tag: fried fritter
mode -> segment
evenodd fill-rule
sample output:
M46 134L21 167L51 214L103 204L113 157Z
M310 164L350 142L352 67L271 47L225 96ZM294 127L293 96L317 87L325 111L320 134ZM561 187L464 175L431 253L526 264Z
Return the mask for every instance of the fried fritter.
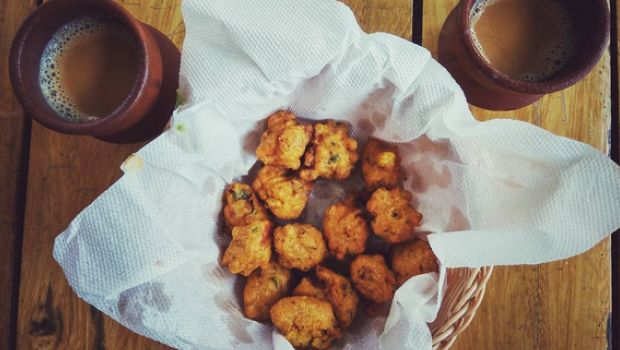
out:
M221 264L227 267L231 273L249 276L256 268L267 268L271 257L272 244L271 231L271 222L264 220L259 220L244 226L237 226L232 229L232 240L224 253Z
M348 131L345 125L337 123L332 120L330 120L325 123L318 123L314 125L315 131L310 146L304 156L304 163L299 177L307 181L312 181L319 177L342 180L349 177L354 166L359 157L357 153L357 142L348 135Z
M288 268L295 268L304 271L308 271L320 263L327 256L327 248L321 232L313 226L308 224L290 224L285 226L276 228L274 232L274 241L275 249L278 254L278 258L281 265Z
M318 349L327 349L333 340L341 335L331 304L326 301L306 296L293 296L281 299L272 307L270 313L272 322L276 328L293 346L303 348L311 347Z
M380 255L358 255L351 264L350 271L352 280L357 290L366 298L378 303L389 301L392 297L394 293L396 281L393 274L386 265L384 257Z
M268 119L268 129L262 134L261 141L256 151L257 158L265 164L296 170L301 166L301 158L312 136L313 128L311 125L304 125L298 124L294 114L286 111L281 111L271 115Z
M224 214L225 220L229 227L251 224L250 223L257 220L270 220L266 210L258 200L249 185L242 183L233 183L228 186L225 192L225 196L226 204L224 208Z
M315 284L309 277L304 277L296 287L292 290L292 295L297 296L307 296L312 297L323 300L327 300L325 293L319 288Z
M363 253L366 247L366 243L368 236L368 227L366 222L362 216L362 210L355 205L352 196L345 200L330 206L325 213L323 223L324 234L327 241L330 253L340 260L344 259L348 255L355 255Z
M390 254L392 270L394 271L398 285L402 285L410 278L414 276L431 272L438 272L439 269L437 260L427 241L417 239L413 241L401 243L393 246Z
M291 276L291 271L281 266L276 261L271 261L266 269L255 270L248 278L244 288L243 298L244 306L244 315L249 318L260 321L268 321L270 318L269 312L272 305L287 294L290 288Z
M419 213L411 206L412 194L401 188L397 188L390 190L383 188L378 188L372 195L370 199L367 203L367 209L373 217L371 224L374 233L381 237L390 243L398 243L412 239L414 235L414 230L420 223L423 215Z
M268 166L264 166L259 171L251 187L256 191L258 195L265 203L268 209L277 217L285 220L294 219L300 216L304 209L308 201L308 196L312 188L312 184L295 177L287 175L287 170L283 168Z
M336 273L329 269L321 266L317 266L316 271L317 278L323 286L323 289L328 300L331 304L341 329L345 329L349 327L355 317L359 300L357 293L354 289L350 281L345 277Z
M372 138L366 145L363 150L361 167L364 181L366 185L366 190L373 191L379 187L388 188L392 188L397 187L401 184L405 174L400 165L401 159L398 153L398 148L394 145L389 144Z

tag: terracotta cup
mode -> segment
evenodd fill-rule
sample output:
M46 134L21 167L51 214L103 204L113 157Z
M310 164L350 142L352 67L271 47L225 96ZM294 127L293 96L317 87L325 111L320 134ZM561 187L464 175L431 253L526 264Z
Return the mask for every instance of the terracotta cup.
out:
M180 52L169 39L151 26L140 22L120 5L113 1L103 0L52 0L39 7L23 23L12 44L9 61L10 78L17 97L28 115L48 128L64 133L90 135L105 141L119 143L129 143L147 140L161 133L168 121L175 106L180 60ZM62 26L81 17L89 17L111 21L122 26L138 45L139 59L137 78L129 94L121 105L109 114L96 120L78 123L63 118L47 103L42 93L39 81L40 60L44 49L54 33Z
M537 82L526 82L512 79L488 64L474 44L470 24L471 12L476 0L460 0L459 4L451 13L444 23L439 40L439 61L452 75L464 91L469 103L482 108L494 110L508 110L523 107L536 101L546 94L561 90L574 84L586 76L598 62L607 47L610 28L610 14L607 0L559 0L567 9L575 28L577 41L574 54L567 64L558 72L545 80Z

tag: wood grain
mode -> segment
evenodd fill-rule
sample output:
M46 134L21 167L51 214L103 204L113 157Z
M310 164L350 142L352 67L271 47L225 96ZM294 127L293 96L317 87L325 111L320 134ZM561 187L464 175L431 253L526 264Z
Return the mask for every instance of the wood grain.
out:
M63 135L34 124L32 130L26 213L22 258L18 331L18 349L166 349L163 345L132 333L80 300L70 289L60 268L54 261L51 254L55 236L64 229L75 215L92 201L121 175L119 166L128 155L140 148L142 144L126 145L115 145L102 142L92 138ZM179 1L124 1L126 8L144 22L159 28L178 45L182 42L184 31L181 19Z
M610 312L611 275L610 256L610 243L607 239L585 254L568 260L535 266L498 267L494 270L484 301L471 325L457 340L453 349L607 349L607 319ZM530 122L554 133L588 143L606 154L609 150L608 137L610 117L610 73L609 54L606 54L598 65L583 81L572 87L546 97L532 105L512 112L492 112L474 107L470 108L477 119L508 118ZM444 20L457 3L457 0L424 1L423 43L436 58L438 37Z
M21 22L35 6L34 0L8 0L0 2L0 242L0 311L0 349L9 349L13 344L13 323L12 317L16 311L16 278L15 273L19 267L18 255L16 251L16 243L21 239L21 223L23 207L23 166L26 161L23 146L29 136L24 134L27 130L23 110L16 100L10 83L8 71L8 59L11 42Z
M348 5L354 13L362 29L367 33L380 32L387 32L401 37L408 40L412 39L412 0L342 0L342 2Z

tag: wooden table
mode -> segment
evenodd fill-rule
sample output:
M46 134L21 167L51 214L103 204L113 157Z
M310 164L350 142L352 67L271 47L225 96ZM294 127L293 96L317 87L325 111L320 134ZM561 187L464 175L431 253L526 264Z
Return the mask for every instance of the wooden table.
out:
M6 64L10 42L20 21L41 3L33 0L3 0L0 4L0 230L0 349L163 349L167 347L132 333L77 298L70 289L58 265L53 261L51 253L54 237L64 229L74 216L120 176L119 164L142 145L111 145L90 138L58 134L28 120L11 93ZM569 260L536 266L508 267L496 268L488 287L486 297L474 321L455 343L454 349L607 349L608 325L611 309L611 267L610 240L605 240L585 254ZM512 112L492 112L471 108L477 119L510 118L527 121L561 135L591 144L602 152L610 152L609 135L611 117L618 118L617 60L613 60L615 70L612 75L610 55L606 54L593 72L576 86L548 96L534 105ZM435 55L441 24L458 0L347 0L366 32L385 31L422 44ZM121 0L123 4L141 20L157 27L180 46L184 36L179 0ZM617 37L614 30L612 57L617 57ZM612 135L618 136L616 123Z

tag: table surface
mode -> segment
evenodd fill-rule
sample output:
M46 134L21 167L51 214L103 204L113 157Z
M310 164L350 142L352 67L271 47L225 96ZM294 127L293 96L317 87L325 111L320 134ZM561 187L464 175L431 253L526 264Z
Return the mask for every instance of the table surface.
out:
M65 228L74 216L120 176L119 164L143 144L112 145L87 137L61 135L29 121L12 94L8 77L7 60L10 41L23 18L40 4L40 0L2 0L0 4L0 232L0 349L166 349L166 347L129 331L79 299L73 294L51 254L55 236ZM608 323L611 316L611 240L605 240L588 252L568 260L535 266L500 267L495 269L484 300L474 321L455 343L453 349L608 349ZM612 53L607 52L596 68L580 83L566 90L547 96L533 105L512 112L491 112L472 107L472 112L478 119L509 118L530 122L557 134L588 143L604 153L610 152L610 135L617 135L618 78L617 71L617 37L615 29L612 34ZM386 31L423 45L436 55L438 36L443 22L458 0L346 0L366 32ZM127 9L143 21L157 27L180 47L185 36L179 0L121 0Z

